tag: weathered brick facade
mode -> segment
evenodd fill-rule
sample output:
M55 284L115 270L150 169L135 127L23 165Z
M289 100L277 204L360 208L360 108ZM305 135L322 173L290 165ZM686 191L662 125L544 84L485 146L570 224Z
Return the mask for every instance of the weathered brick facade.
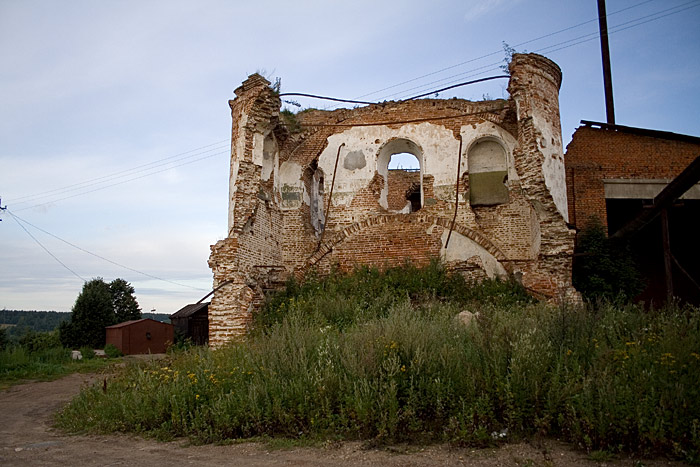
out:
M405 263L426 264L432 257L440 257L451 267L473 278L517 275L528 288L551 299L575 293L571 286L571 260L574 232L567 228L566 188L558 100L561 73L556 64L537 54L515 54L510 67L509 100L478 101L427 99L381 103L354 109L301 111L293 124L280 120L280 99L262 76L252 75L236 91L236 99L230 101L233 118L228 237L213 246L209 262L214 274L214 287L227 283L216 291L209 309L210 343L216 346L244 332L267 287L292 274L301 275L312 267L323 273L334 267L347 271L357 264L384 266ZM411 153L419 160L419 172L387 170L392 154Z

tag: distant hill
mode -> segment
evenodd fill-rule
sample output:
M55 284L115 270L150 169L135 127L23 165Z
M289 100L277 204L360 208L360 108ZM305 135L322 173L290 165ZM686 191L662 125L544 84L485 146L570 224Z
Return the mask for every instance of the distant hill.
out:
M0 324L11 325L6 328L9 335L21 335L28 329L38 332L44 332L51 331L57 328L62 321L66 321L70 319L71 314L66 312L46 311L35 311L13 310L4 309L0 311Z
M159 313L145 313L145 312L141 314L143 318L149 318L157 321L166 323L170 323L169 314Z
M12 310L2 309L0 312L0 327L5 327L9 336L21 337L28 329L36 332L44 332L51 331L57 328L62 321L66 321L70 319L71 313L67 312ZM148 318L162 322L169 323L169 315L161 313L142 313L143 318Z

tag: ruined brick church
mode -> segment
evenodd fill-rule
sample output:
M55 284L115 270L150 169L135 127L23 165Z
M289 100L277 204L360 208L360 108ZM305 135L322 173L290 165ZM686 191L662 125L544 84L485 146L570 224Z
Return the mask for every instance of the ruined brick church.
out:
M536 295L551 299L576 294L571 285L571 263L575 232L567 227L567 198L558 99L562 75L558 65L538 54L514 54L510 64L509 99L474 102L460 99L421 99L383 103L332 111L308 110L283 119L280 96L261 75L253 74L235 91L236 99L229 101L233 119L229 181L228 237L212 246L209 264L213 272L215 290L209 310L209 343L215 347L244 332L256 308L262 303L264 290L291 275L300 276L313 268L323 273L335 268L345 272L360 264L382 267L402 264L408 261L421 266L438 257L451 269L474 279L513 276ZM390 168L391 156L408 153L417 159L417 170Z

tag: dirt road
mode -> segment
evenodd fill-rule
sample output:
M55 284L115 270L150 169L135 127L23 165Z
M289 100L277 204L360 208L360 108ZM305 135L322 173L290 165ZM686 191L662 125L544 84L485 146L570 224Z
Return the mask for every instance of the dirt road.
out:
M12 387L0 393L0 465L17 466L101 466L124 465L134 466L181 465L207 466L218 465L273 466L277 465L300 466L364 466L375 465L398 466L466 465L477 466L585 466L604 465L587 459L586 455L554 440L545 440L536 446L528 443L509 444L498 449L455 449L445 446L412 447L400 446L387 449L365 449L362 442L349 442L323 448L298 448L287 450L269 449L263 444L247 443L224 446L191 446L184 440L165 443L128 436L67 436L51 427L53 413L77 394L82 386L94 380L95 376L75 374L52 382L36 382ZM676 462L657 460L642 462L644 466L684 465ZM607 465L638 465L631 459L607 462Z

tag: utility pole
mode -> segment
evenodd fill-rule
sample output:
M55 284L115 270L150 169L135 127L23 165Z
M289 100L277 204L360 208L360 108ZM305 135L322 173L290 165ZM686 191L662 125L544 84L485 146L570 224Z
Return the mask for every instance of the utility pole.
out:
M610 126L615 124L613 93L611 71L608 37L607 20L605 0L597 0L599 21L602 60L604 79L605 98L606 106L606 114L607 122Z

